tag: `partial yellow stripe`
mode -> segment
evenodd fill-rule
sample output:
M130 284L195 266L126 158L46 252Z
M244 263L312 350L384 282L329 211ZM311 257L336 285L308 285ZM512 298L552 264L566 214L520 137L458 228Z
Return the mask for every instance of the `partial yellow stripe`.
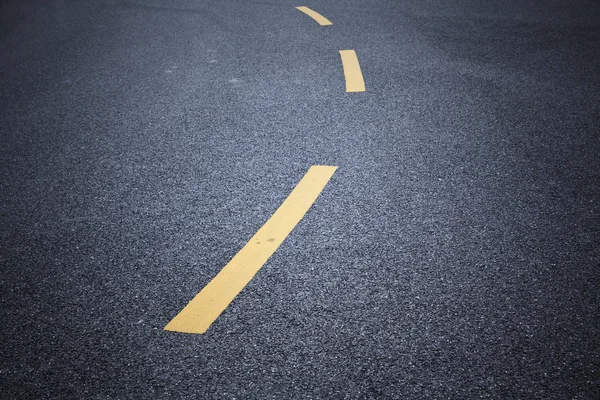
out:
M324 17L320 14L309 8L304 6L296 7L296 9L306 14L312 18L316 21L322 26L326 26L333 25L331 21Z
M365 86L363 77L357 56L354 50L340 50L339 52L341 56L346 82L346 92L365 92Z
M338 167L332 166L312 166L275 213L271 217L236 255L199 294L195 296L181 312L170 321L164 329L170 331L203 334L238 294L250 281L268 259L277 249L309 209L326 185Z

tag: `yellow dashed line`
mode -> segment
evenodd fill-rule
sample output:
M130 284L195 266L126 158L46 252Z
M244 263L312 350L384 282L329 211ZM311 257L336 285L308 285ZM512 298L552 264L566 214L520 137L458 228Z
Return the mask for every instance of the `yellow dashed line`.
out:
M324 188L338 167L332 166L312 166L275 213L271 217L248 242L202 291L194 297L182 311L170 321L164 329L170 331L189 333L204 333L238 294L250 281L303 217Z
M343 68L346 81L346 92L365 92L365 86L363 77L357 56L354 50L339 50L342 60Z
M295 8L313 18L316 21L322 26L326 26L333 25L331 21L324 17L320 14L309 8L304 6L300 6Z

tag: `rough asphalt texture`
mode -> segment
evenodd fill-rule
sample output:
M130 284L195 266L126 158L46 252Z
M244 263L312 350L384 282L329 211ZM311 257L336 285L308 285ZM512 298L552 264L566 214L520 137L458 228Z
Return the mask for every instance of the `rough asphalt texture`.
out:
M184 0L2 0L0 4L0 399L23 399L579 399L600 399L600 3L593 1L442 0L220 1ZM204 336L163 332L163 327L215 275L273 213L312 164L336 165L340 168L309 212L271 259ZM356 49L368 91L347 94L338 50ZM306 4L334 22L333 27L321 27L293 7Z

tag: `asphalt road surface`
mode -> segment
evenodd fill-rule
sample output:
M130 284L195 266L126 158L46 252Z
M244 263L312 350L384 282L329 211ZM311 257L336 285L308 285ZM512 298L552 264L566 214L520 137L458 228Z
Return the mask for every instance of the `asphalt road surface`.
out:
M0 13L0 399L600 399L600 3L592 0L333 0L327 1L253 0L1 0ZM338 167L317 198L276 251L203 334L180 333L164 329L260 230L312 167L319 165ZM349 92L340 50L355 50L366 90ZM323 27L295 6L307 6L333 23Z

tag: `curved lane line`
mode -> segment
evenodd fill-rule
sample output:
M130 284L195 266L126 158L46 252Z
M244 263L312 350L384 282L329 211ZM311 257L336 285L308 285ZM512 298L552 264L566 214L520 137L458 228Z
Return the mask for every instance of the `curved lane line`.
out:
M300 6L295 8L313 18L316 21L322 26L328 26L333 25L331 21L324 17L320 14L309 8L304 6Z
M365 92L365 86L363 77L357 56L354 50L340 50L339 52L342 59L343 68L346 81L346 92Z
M205 332L237 295L250 281L303 217L322 191L338 167L332 166L312 166L286 199L271 217L221 271L187 305L183 310L170 321L164 329L170 331L201 334Z

